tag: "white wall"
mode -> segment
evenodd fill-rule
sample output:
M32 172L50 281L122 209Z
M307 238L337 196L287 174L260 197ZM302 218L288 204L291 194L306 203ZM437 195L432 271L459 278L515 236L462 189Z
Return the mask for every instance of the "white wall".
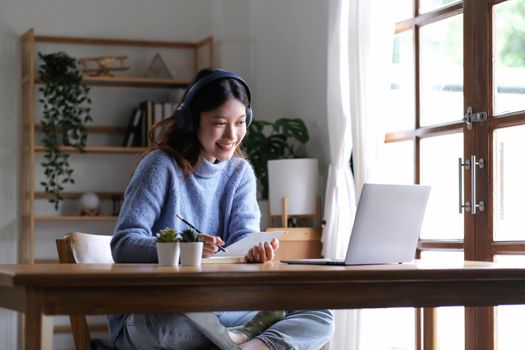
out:
M89 0L0 0L0 263L16 263L18 202L19 114L19 59L18 36L33 26L37 34L93 37L138 38L157 40L198 40L212 34L216 38L215 58L218 66L238 72L248 80L253 91L255 118L271 120L281 117L299 117L305 119L312 138L306 148L307 155L319 158L323 180L326 173L328 158L328 147L325 111L327 10L327 2L318 0L148 0ZM0 310L0 349L16 349L16 313ZM320 191L324 193L324 179Z
M326 115L326 55L328 23L328 6L326 1L312 0L250 0L214 0L213 13L214 33L217 43L216 61L218 65L238 72L246 78L252 90L254 115L255 119L272 120L283 117L298 117L304 120L310 132L310 140L305 148L306 156L319 158L320 174L319 194L323 200L329 157Z
M315 0L267 0L263 1L251 0L250 19L250 34L252 38L254 50L251 63L254 68L252 89L254 94L254 118L273 120L282 117L293 117L305 119L310 135L310 140L305 149L307 156L319 159L321 175L320 193L322 200L329 159L327 121L326 123L326 55L328 23L328 2Z

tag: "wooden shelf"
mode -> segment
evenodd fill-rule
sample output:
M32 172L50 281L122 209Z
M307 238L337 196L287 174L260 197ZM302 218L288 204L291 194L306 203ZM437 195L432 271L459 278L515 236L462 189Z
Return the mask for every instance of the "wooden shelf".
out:
M165 79L134 77L99 76L84 76L82 80L86 85L99 86L109 86L130 87L153 88L186 88L191 82L187 80ZM35 83L40 84L41 82L39 78L36 78Z
M97 77L93 76L91 77L84 77L83 80L86 84L90 85L111 86L144 87L174 88L179 87L183 88L189 85L191 81L184 80L166 79L159 79L136 77Z
M100 199L111 199L115 197L123 198L123 192L101 192L93 191ZM87 191L85 192L61 192L60 194L62 198L67 199L79 199L84 193L92 191ZM46 199L51 198L50 193L38 191L34 193L35 199Z
M107 134L123 134L127 131L127 127L119 126L88 126L87 125L86 130L88 134L95 133L102 134L106 133ZM35 124L34 126L35 132L42 132L43 130L41 124ZM58 131L62 130L58 127Z
M42 43L57 43L64 44L87 45L98 45L121 46L155 47L164 48L194 49L205 45L210 42L213 42L213 37L207 37L198 42L181 42L146 40L115 39L105 38L90 38L80 37L36 35L34 37L35 42Z
M43 86L38 74L37 50L40 46L47 47L46 44L64 44L66 53L72 45L85 46L83 52L88 55L100 55L99 48L95 47L101 45L127 47L136 47L141 53L136 62L136 68L147 67L144 53L154 54L160 49L175 49L174 54L183 49L185 57L193 56L192 62L188 62L186 71L179 76L185 77L194 76L201 68L213 67L214 47L213 36L195 42L124 39L35 35L34 29L30 29L20 37L21 53L20 57L21 77L21 104L20 113L21 139L26 140L20 148L21 156L20 206L19 249L21 263L56 263L58 259L35 259L35 255L44 257L48 255L39 255L36 238L39 232L45 232L45 222L54 225L62 223L66 226L77 226L81 224L87 230L92 226L94 231L102 223L114 224L118 217L110 215L99 216L57 215L53 212L48 215L35 215L35 202L47 200L51 197L45 192L35 190L37 163L39 159L35 159L35 154L45 152L43 141L43 131L37 116L42 110L37 107L40 103L36 97L39 89ZM133 74L141 74L137 72L119 72L112 76L90 76L85 72L82 79L83 83L92 87L104 87L104 91L114 88L126 93L142 93L146 99L157 99L152 95L158 95L159 101L170 89L181 88L186 89L190 84L191 80L147 78L143 76L129 76ZM86 154L106 154L134 164L139 156L147 150L147 147L122 147L119 141L103 141L110 138L125 136L128 131L128 127L123 120L121 126L99 125L88 124L86 128L87 134L94 134L99 141L93 141L83 149ZM93 191L108 204L115 197L123 198L123 188L113 188L122 192L112 192L96 191L97 181L96 167L93 167ZM72 191L60 193L63 199L77 202L83 194L78 188L72 187ZM107 332L107 325L95 324L89 327L92 332ZM60 334L72 332L70 326L56 326L53 331ZM60 146L61 151L73 154L80 154L76 148L69 146ZM95 119L102 123L109 123L114 119L117 125L117 117L105 119L106 115L101 114ZM153 111L148 108L146 122L147 128L151 127ZM78 159L78 161L98 164L92 156ZM100 113L114 113L118 110L116 106L107 111L100 110ZM101 101L112 96L102 96ZM117 146L107 146L108 142ZM104 213L113 213L112 209ZM114 208L120 203L113 203ZM118 161L114 167L120 166Z
M107 154L116 153L140 154L146 151L148 149L144 147L130 147L108 146L85 146L84 149L85 153L109 153ZM73 147L69 146L61 146L60 149L68 153L79 153L77 149ZM45 152L45 146L41 145L36 145L35 148L35 152Z
M117 216L83 216L77 215L79 216L53 215L47 216L35 216L33 220L40 222L66 222L87 221L106 222L113 221L117 220Z

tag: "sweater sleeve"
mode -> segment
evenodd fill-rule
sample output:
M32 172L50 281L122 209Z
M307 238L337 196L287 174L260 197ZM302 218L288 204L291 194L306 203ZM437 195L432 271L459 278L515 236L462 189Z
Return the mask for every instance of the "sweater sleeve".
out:
M252 167L247 161L243 161L243 173L238 185L235 189L231 214L230 215L229 230L230 234L226 242L226 245L230 245L250 233L260 231L260 218L261 216L256 197L256 178Z
M150 263L157 262L156 247L156 241L151 229L159 216L170 189L170 173L174 171L171 158L159 150L148 154L139 164L126 190L123 203L111 243L112 254L115 262L120 263Z

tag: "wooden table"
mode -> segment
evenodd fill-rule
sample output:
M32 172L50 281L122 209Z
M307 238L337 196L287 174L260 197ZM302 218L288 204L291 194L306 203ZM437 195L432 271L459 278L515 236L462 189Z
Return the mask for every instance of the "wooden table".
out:
M25 313L26 323L24 334L26 349L42 349L49 346L52 329L49 315L75 314L138 313L176 311L180 312L199 311L266 309L309 309L330 308L335 309L389 307L430 307L450 305L483 306L506 304L525 304L525 268L494 263L472 262L453 264L415 262L411 264L344 267L306 266L275 264L228 264L204 265L199 268L172 268L146 264L87 265L65 264L0 265L0 306Z

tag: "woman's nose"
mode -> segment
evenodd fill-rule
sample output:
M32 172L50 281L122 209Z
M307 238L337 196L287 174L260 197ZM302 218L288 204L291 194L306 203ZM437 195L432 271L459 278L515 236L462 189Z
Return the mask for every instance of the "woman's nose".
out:
M227 128L226 126L224 136L230 139L232 139L235 132L235 126L232 124L227 124Z

